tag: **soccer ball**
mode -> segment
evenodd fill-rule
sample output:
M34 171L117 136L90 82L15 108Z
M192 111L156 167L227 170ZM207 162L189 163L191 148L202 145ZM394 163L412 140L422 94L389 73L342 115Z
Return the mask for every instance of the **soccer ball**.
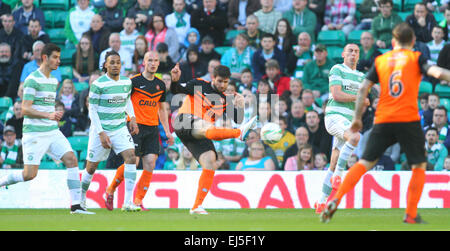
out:
M282 136L282 131L279 125L271 122L266 124L262 127L262 128L260 132L261 139L267 143L269 144L273 144L276 143L281 140Z

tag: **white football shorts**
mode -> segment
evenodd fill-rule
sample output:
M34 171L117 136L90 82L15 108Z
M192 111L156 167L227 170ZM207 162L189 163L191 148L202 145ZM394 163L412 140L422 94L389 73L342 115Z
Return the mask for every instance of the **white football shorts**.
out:
M100 136L93 131L95 130L90 130L89 136L88 149L88 153L86 159L91 162L99 162L103 161L107 159L110 153L111 149L117 154L129 149L135 150L135 145L131 135L128 130L127 125L113 132L104 131L110 138L111 143L113 147L109 149L103 148L100 140Z
M349 129L351 125L351 121L346 118L343 116L336 114L332 114L330 115L326 115L325 118L325 127L329 134L333 136L333 146L332 150L336 148L340 150L345 143L344 135L345 131Z
M55 159L60 160L68 152L73 152L72 148L68 140L62 133L60 130L54 130L50 132L42 132L24 133L22 139L23 160L25 165L40 165L42 157L46 154Z

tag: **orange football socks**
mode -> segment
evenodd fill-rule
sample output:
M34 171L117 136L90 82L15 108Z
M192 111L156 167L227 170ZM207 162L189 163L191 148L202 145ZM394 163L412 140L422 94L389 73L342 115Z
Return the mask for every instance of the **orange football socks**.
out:
M195 203L192 209L196 209L199 205L202 205L204 199L208 193L212 185L215 172L214 170L204 169L203 169L200 177L199 182L197 194L196 198Z
M413 168L412 171L412 175L409 184L408 188L407 201L406 214L413 218L416 218L417 214L417 206L421 197L425 181L425 170L420 168Z
M123 181L124 177L124 164L123 164L119 166L119 167L116 171L116 173L114 178L112 182L108 188L106 189L106 193L110 194L114 194L114 193L116 189L120 184Z
M143 170L142 174L137 184L136 188L136 192L134 202L135 205L141 205L142 203L142 201L148 191L152 176L153 172L148 172L150 171Z
M352 189L354 188L360 179L366 172L366 168L362 163L358 162L350 168L343 181L336 193L337 194L333 197L338 199L338 204L339 204L343 196Z
M222 140L231 138L235 138L239 137L241 132L240 131L239 129L226 128L216 127L212 127L208 129L207 128L205 135L206 138L212 140Z

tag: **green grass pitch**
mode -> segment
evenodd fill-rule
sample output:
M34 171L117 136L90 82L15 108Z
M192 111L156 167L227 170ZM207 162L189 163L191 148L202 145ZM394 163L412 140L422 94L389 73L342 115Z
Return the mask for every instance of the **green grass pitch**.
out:
M342 231L370 231L374 230L383 231L405 231L426 230L450 231L450 209L419 209L421 216L429 224L423 225L411 225L402 223L404 209L341 209L337 211L330 223L326 224L319 222L319 216L311 209L208 209L210 215L190 215L188 209L152 209L146 212L123 212L118 209L111 211L104 209L92 209L97 215L71 215L68 209L0 209L0 231L7 231L74 231L126 231L130 230L139 231L143 230L148 231Z

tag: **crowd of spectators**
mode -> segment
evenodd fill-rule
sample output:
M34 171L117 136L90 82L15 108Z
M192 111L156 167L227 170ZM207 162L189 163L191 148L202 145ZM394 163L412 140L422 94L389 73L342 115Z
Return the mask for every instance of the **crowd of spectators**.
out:
M56 109L66 113L58 125L66 137L87 135L90 123L87 111L89 85L100 76L106 52L113 50L120 54L122 62L122 75L131 76L143 70L143 56L147 50L158 51L161 61L156 75L166 83L166 90L170 90L171 80L169 72L177 62L182 70L181 83L200 77L210 82L213 69L220 64L228 66L232 74L227 94L240 93L245 98L244 122L257 114L259 118L258 125L244 142L234 139L215 142L220 169L253 170L325 170L329 162L333 137L325 130L324 117L329 92L328 74L332 66L341 62L330 56L329 47L317 39L320 32L340 29L347 37L353 30L360 30L360 58L357 69L366 73L372 66L374 58L391 48L392 30L398 23L405 21L414 29L416 37L415 50L419 51L432 63L450 70L450 8L448 0L418 2L409 11L407 16L401 17L392 0L308 0L105 0L93 2L89 0L67 0L70 4L63 28L66 40L58 44L66 51L72 51L73 55L67 64L71 69L70 77L58 70L51 72L60 82ZM10 167L11 153L19 151L22 134L21 95L26 77L40 66L42 48L47 43L56 41L47 32L51 27L37 1L29 0L0 0L0 97L10 97L13 103L2 119L2 147L0 161L4 167ZM448 106L443 105L442 98L431 90L422 94L419 100L430 170L449 170L450 131L448 124ZM193 170L201 168L186 148L177 140L174 146L168 146L164 132L160 125L162 149L156 169L174 170ZM388 149L377 165L377 170L391 170L408 169L400 147L395 145ZM378 99L376 89L371 95L371 104L365 111L362 139L351 161L355 161L361 156L371 129ZM283 137L279 142L271 144L261 141L259 131L268 122L278 123L282 129ZM181 100L168 91L166 100L170 101L169 122L175 117ZM450 85L450 83L425 78L433 87ZM216 122L229 127L238 126L225 118ZM436 14L443 16L442 20L436 20ZM112 163L107 168L117 168Z

